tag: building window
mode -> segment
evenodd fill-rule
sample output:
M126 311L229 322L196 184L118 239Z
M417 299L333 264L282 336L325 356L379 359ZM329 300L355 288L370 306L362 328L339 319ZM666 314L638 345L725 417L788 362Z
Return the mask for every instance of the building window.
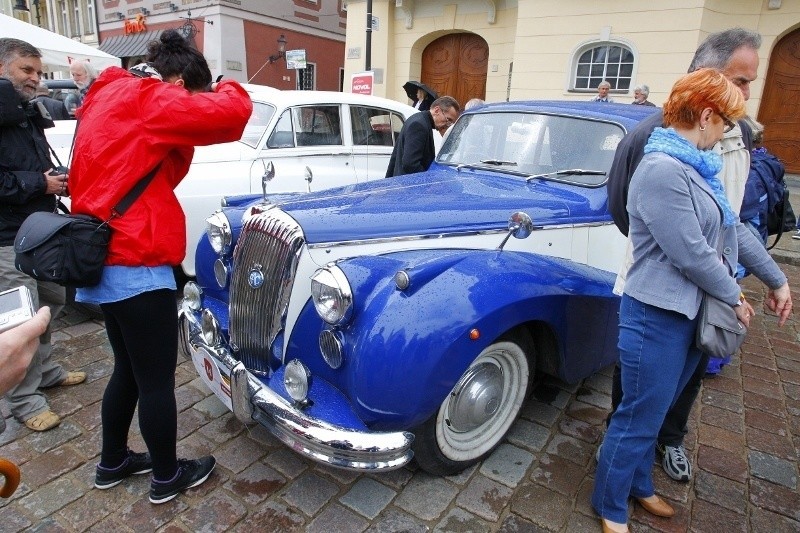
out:
M575 59L574 73L572 86L573 90L593 92L603 80L610 82L612 91L627 91L630 87L632 77L634 61L634 53L627 47L617 43L605 43L599 44L595 43L578 50Z
M87 0L87 9L85 23L84 28L87 35L96 33L95 28L95 0Z
M61 18L61 31L63 35L67 35L69 31L68 14L68 9L65 0L59 0L59 7Z
M73 4L72 32L72 37L81 37L81 11L79 3L77 0L75 0Z
M307 63L306 69L296 69L296 86L297 90L315 90L315 63Z

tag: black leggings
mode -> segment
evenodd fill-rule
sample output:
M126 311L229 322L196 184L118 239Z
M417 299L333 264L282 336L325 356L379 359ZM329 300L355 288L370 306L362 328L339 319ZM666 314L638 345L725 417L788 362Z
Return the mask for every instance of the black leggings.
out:
M111 468L119 466L127 456L128 434L138 401L139 407L138 418L141 432L153 462L153 478L161 480L171 479L177 471L176 449L177 421L177 410L174 390L177 359L177 343L178 325L175 290L161 289L143 293L122 301L101 305L108 337L114 354L114 369L104 394L102 405L102 441L101 466Z

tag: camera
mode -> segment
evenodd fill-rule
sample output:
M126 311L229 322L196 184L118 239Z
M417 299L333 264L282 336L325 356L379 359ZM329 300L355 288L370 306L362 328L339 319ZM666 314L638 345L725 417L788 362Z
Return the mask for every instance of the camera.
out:
M10 329L25 322L34 316L36 312L34 308L30 292L26 286L22 286L6 291L0 292L0 332Z
M68 167L64 166L56 166L51 170L50 175L53 175L68 174L69 170Z

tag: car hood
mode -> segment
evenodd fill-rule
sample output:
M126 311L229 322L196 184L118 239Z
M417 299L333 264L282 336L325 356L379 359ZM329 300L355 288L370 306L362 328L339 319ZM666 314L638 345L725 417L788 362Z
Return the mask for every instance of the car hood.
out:
M396 177L288 198L272 199L301 225L307 242L312 244L381 238L504 230L512 213L522 210L531 217L535 226L609 221L606 187L590 188L543 180L526 183L524 178L500 173L462 169L458 171L452 168L436 165L426 173Z

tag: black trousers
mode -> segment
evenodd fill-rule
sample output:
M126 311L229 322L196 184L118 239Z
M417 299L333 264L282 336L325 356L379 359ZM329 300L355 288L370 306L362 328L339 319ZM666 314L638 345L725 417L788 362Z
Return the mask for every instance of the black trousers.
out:
M103 438L100 466L111 468L119 466L127 456L128 433L138 403L138 419L141 432L153 462L153 478L161 480L171 479L177 471L176 447L177 431L177 410L174 390L177 359L178 325L175 290L162 289L143 293L122 301L100 305L104 315L107 333L114 355L114 369L104 394L101 413Z
M702 354L696 370L687 383L676 401L670 408L662 424L658 437L658 444L676 447L682 445L685 436L688 432L688 420L692 407L699 392L709 359L708 354ZM623 394L621 383L621 370L618 362L614 369L612 381L612 409L606 420L606 427L621 401Z

